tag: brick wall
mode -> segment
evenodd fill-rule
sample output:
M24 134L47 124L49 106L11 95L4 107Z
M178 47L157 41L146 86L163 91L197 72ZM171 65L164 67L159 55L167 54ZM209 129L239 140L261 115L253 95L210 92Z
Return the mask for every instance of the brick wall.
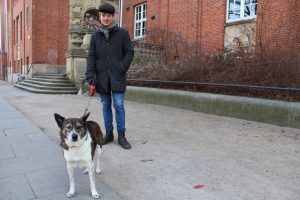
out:
M6 61L6 52L5 47L6 49L5 40L5 33L6 29L5 24L5 16L6 12L4 6L4 0L0 0L0 8L1 24L0 23L1 29L1 37L0 56L0 80L4 80L5 78L5 68L7 64Z
M224 40L224 27L226 11L226 1L194 0L185 1L179 0L148 0L147 3L148 10L147 17L147 29L150 30L154 28L166 28L171 34L176 33L180 35L184 41L188 42L189 46L194 46L198 51L209 52L220 52L223 50ZM123 4L123 27L129 30L130 35L133 39L134 23L134 7L139 4L147 1L140 0L125 0ZM154 15L156 19L151 19Z
M20 73L26 73L30 64L34 64L65 65L65 54L67 50L68 38L68 1L54 0L49 1L39 0L29 0L19 1L10 0L8 8L8 29L9 34L8 49L8 65L13 67L13 72ZM20 42L16 45L14 41L16 33L14 31L14 19L16 22L17 16L21 22L20 27L22 34L20 38ZM22 14L22 20L20 19Z
M33 13L32 24L33 28L32 32L33 38L33 45L32 49L34 53L33 54L33 59L35 63L44 63L57 65L61 65L65 64L65 54L67 50L68 28L68 1L54 0L49 1L39 0L33 0Z
M211 53L222 52L224 48L224 26L226 22L226 0L219 0L215 1L207 0L191 0L187 1L177 0L150 0L146 1L140 0L124 0L123 5L123 27L127 28L132 38L134 29L134 6L146 2L148 6L147 21L147 29L150 30L155 27L164 28L173 33L180 33L184 41L188 41L189 45L197 47L198 52L207 52ZM258 2L258 10L256 36L256 48L258 53L263 46L268 53L277 54L287 53L294 49L299 50L300 42L300 38L299 34L300 30L300 0L284 0L272 1L262 0ZM154 20L151 19L152 16L156 16ZM264 2L269 2L264 6ZM263 10L264 15L261 14Z
M300 0L279 0L277 1L263 1L258 7L257 25L256 46L257 53L261 54L264 53L269 56L276 56L281 55L280 57L295 51L296 52L300 50L300 38L299 34L300 30Z

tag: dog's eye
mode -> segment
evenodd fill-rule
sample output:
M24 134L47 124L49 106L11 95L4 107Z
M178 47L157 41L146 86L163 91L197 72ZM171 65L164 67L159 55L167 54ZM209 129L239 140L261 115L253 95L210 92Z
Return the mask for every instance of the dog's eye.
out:
M67 125L66 128L66 129L70 130L71 129L71 125Z
M83 127L81 125L77 125L77 129L81 129Z

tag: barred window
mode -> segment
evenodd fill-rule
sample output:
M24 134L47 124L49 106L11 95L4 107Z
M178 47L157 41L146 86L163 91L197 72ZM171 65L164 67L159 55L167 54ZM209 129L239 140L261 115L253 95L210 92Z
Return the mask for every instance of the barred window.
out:
M256 18L257 14L257 0L227 0L227 22L241 21L244 20Z
M135 14L134 37L136 39L144 37L146 33L147 21L147 5L145 2L144 4L138 5L135 8Z

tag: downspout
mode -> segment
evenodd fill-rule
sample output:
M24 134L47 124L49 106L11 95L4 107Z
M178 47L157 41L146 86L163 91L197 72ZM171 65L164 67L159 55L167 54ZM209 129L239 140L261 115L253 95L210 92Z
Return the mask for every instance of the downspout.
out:
M26 30L25 26L26 28L25 21L26 17L25 10L25 0L23 0L23 7L22 22L23 20L22 25L23 27L20 27L24 30L22 32L23 34L23 63L21 63L25 66L26 57L25 54L25 46L26 42L25 37L25 28ZM26 66L26 70L24 70L24 74L26 73L27 75L28 66ZM22 28L24 27L24 29Z
M122 23L123 9L123 1L121 0L119 0L119 26L122 27Z
M199 42L199 21L200 21L199 17L200 13L199 15L200 9L200 0L198 0L197 5L197 15L196 20L197 18L197 22L196 29L197 27L196 38L196 53L198 56Z
M167 14L167 30L169 30L169 8L170 4L169 0L168 1Z
M202 31L203 15L203 0L199 0L198 3L200 7L200 11L199 15L200 19L198 17L198 20L200 20L200 24L199 25L200 29L198 37L199 40L198 43L199 41L198 45L199 43L200 52L202 52Z
M14 30L14 31L12 31L12 43L11 56L12 60L11 63L12 63L11 67L12 85L13 83L13 74L15 66L13 65L15 64L14 61L14 52L15 54L14 50L15 36L15 27L13 21L14 21L13 14L13 3L14 2L10 1L10 7L11 23L11 27L14 27L11 29Z

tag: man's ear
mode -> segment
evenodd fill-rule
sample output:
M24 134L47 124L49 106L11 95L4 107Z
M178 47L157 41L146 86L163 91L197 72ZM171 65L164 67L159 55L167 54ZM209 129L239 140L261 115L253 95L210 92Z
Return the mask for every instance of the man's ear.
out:
M84 121L86 121L90 114L90 112L87 113L83 116L80 118Z
M58 128L62 128L62 125L65 119L65 118L56 113L55 112L54 116L58 126L60 127Z

